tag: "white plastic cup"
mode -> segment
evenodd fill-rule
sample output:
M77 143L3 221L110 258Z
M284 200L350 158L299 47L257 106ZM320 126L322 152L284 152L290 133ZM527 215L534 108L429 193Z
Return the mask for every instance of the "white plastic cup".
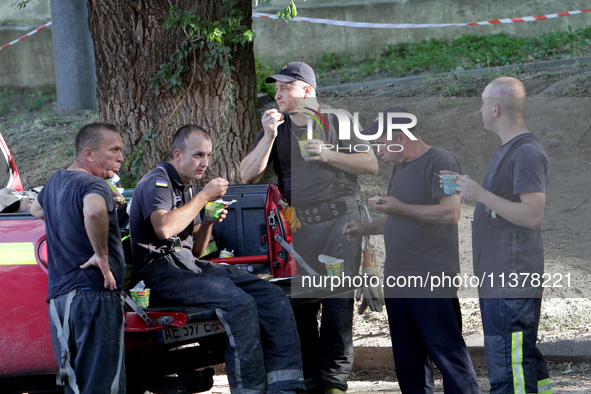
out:
M339 277L343 275L343 266L344 260L322 254L318 256L318 260L325 265L327 276L339 276Z

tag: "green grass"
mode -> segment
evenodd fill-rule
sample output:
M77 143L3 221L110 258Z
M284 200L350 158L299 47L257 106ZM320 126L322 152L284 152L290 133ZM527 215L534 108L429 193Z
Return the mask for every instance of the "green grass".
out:
M269 84L265 82L265 78L271 75L275 74L275 70L267 64L262 62L259 56L255 56L255 65L257 80L257 89L259 93L266 93L272 96L275 94L275 90L273 84Z
M47 103L54 101L56 101L56 91L55 87L51 87L42 90L31 94L27 99L27 107L29 111L34 112L38 112L42 111Z
M6 117L12 112L26 112L30 115L41 113L48 110L47 104L57 101L55 87L46 87L48 88L36 89L21 89L16 91L6 88L0 89L0 117ZM14 121L19 122L23 119L14 118Z
M432 88L434 91L439 92L440 95L444 97L448 97L465 96L476 93L476 92L472 90L473 88L470 84L472 77L465 75L454 75L443 80L433 81Z
M588 331L591 329L591 318L586 312L575 310L564 315L550 316L544 316L540 319L539 330L550 331L557 331L562 332L571 330Z
M574 77L570 84L564 89L563 93L567 96L574 96L587 97L591 96L591 91L585 83L586 79L584 75L579 75Z
M12 96L13 98L14 93L13 91L8 89L9 88L5 88L1 90L0 91L0 117L2 117L7 116L11 109Z
M503 33L485 36L466 35L453 40L424 40L418 43L402 43L386 46L380 53L355 57L347 53L325 53L317 64L312 64L324 86L348 82L360 82L365 80L386 77L402 77L410 75L442 73L479 68L510 65L538 61L567 58L591 55L591 27L574 31L569 27L566 31L547 33L534 37L519 37ZM450 91L441 94L454 95L454 87L450 86Z

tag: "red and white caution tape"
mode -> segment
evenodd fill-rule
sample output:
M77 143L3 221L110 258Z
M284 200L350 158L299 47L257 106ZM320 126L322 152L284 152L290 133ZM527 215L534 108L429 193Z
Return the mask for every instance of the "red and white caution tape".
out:
M375 23L355 22L316 18L296 17L292 20L297 21L338 26L362 28L397 29L410 28L424 28L447 27L456 27L480 25L487 25L504 24L544 20L590 12L591 9L584 9L536 16L530 16L483 21L479 22L457 23L433 24L418 24L396 23ZM51 25L51 20L45 24L17 39L0 47L0 51L22 40L35 34L41 30ZM275 19L277 15L263 13L253 12L253 17L258 18Z
M418 28L451 27L465 26L484 25L506 24L511 23L536 21L556 18L566 16L579 14L587 12L591 12L591 9L585 9L581 10L577 10L537 16L531 16L483 21L479 22L457 23L433 24L418 24L396 23L376 23L354 22L326 19L314 18L296 17L292 20L296 21L348 27L365 28L395 29ZM277 15L263 13L253 12L253 17L275 19Z
M51 25L53 23L50 21L45 24L32 31L21 37L5 45L0 47L0 51L10 46L15 44L20 41L35 34L41 30Z

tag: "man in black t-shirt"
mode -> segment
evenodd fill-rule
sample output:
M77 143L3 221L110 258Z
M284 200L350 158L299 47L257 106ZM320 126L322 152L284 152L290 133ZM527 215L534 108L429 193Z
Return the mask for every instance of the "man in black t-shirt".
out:
M541 353L536 346L541 307L542 287L544 268L543 246L540 229L544 216L546 187L549 180L549 159L540 142L529 130L525 121L526 91L524 85L517 79L510 77L500 77L488 84L482 94L482 106L481 111L484 127L499 136L501 143L490 163L481 186L466 176L460 176L457 189L462 197L477 203L474 213L472 238L474 275L495 280L485 282L479 287L480 305L483 324L486 363L491 387L490 392L496 394L511 392L537 393L552 393L551 384L546 363Z
M266 78L266 83L275 83L276 92L275 99L279 108L267 110L261 119L263 127L240 166L242 181L247 184L259 182L269 162L273 163L278 179L279 190L290 205L297 210L297 216L302 225L292 235L294 249L317 273L326 274L326 270L318 260L318 255L323 254L344 260L343 275L352 276L358 273L361 251L361 241L346 242L341 230L346 221L360 218L357 204L359 188L356 176L377 174L378 164L371 148L363 149L367 144L352 132L349 139L339 136L341 120L351 123L351 115L342 110L335 110L317 102L315 93L316 81L314 71L307 63L293 62L285 65L278 74ZM337 393L346 391L353 360L352 326L353 300L349 292L345 297L326 298L319 302L308 302L294 308L300 336L307 390L313 393ZM315 135L311 140L307 134L307 124L313 117ZM298 269L298 274L311 275L301 265ZM321 327L319 331L317 316L322 306Z
M227 190L228 181L221 178L212 179L199 193L195 193L194 181L201 179L208 166L213 147L211 137L199 126L187 125L178 129L171 142L171 161L158 163L158 167L145 175L135 189L130 212L130 226L133 257L133 263L151 291L151 303L162 305L206 306L214 309L227 334L225 365L232 392L290 394L304 388L299 341L290 302L279 287L235 266L198 260L208 243L215 220L206 218L201 221L199 214L207 203L221 198Z
M351 239L368 235L383 234L386 248L386 259L384 271L386 304L391 335L392 348L399 385L403 393L432 393L434 385L433 378L433 363L442 372L444 391L451 394L475 394L480 392L474 369L466 346L462 336L460 307L456 288L450 283L431 289L429 278L434 277L451 279L460 271L458 248L458 232L457 223L460 217L460 197L456 195L446 195L440 185L438 174L443 170L449 170L450 166L459 173L458 163L450 153L443 149L427 145L413 128L410 136L401 131L394 132L390 141L385 132L374 141L378 146L378 155L385 162L394 166L387 194L376 202L370 201L371 207L384 214L384 218L368 223L348 222L343 231ZM390 108L382 112L382 125L387 124L388 114L409 113L404 108ZM379 125L378 121L362 132L367 135L375 135ZM394 118L392 123L401 124L407 123L408 118Z
M65 386L65 393L95 392L125 393L125 379L123 333L123 300L120 293L124 279L124 259L113 192L105 180L114 176L121 166L123 145L118 129L112 124L95 122L82 126L75 139L76 158L70 166L55 173L40 192L31 209L31 214L45 220L48 254L48 296L51 334L56 358L59 366L58 383Z

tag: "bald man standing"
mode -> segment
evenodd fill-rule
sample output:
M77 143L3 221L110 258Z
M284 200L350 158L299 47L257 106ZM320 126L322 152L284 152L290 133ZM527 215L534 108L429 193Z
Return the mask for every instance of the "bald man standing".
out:
M479 290L480 304L484 333L485 356L491 388L490 394L523 393L553 393L546 363L536 345L542 294L541 281L544 268L544 262L541 229L544 213L546 187L549 179L549 164L548 157L540 142L528 129L525 120L526 89L519 80L509 77L500 77L488 84L482 94L482 106L481 111L484 127L500 137L501 143L490 163L481 186L466 176L460 176L457 189L461 197L477 203L474 213L472 233L474 275L489 279Z

